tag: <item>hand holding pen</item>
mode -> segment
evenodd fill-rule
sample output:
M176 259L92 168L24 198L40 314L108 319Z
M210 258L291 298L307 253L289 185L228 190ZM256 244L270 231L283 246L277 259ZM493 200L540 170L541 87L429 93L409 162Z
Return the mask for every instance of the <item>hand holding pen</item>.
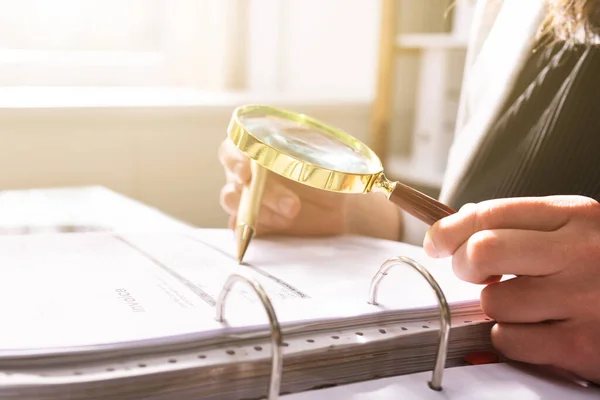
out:
M262 198L258 207L251 203L252 211L259 210L257 218L244 216L239 217L241 209L245 214L249 209L247 200L242 200L245 192L248 196L252 182L255 178L251 161L228 140L224 140L219 147L219 159L225 170L226 182L221 191L220 200L222 207L229 216L229 228L235 230L238 241L238 258L242 262L249 240L255 235L279 234L297 236L324 236L342 234L350 223L345 213L347 196L335 193L326 192L302 185L266 172L264 168L254 168L267 177L259 177L264 183ZM393 217L397 216L397 212L392 210ZM238 226L238 222L244 222ZM243 227L248 226L251 230Z

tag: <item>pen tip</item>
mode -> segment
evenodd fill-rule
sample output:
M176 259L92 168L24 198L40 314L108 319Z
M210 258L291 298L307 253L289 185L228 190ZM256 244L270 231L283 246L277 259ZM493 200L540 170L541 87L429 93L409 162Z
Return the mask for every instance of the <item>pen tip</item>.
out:
M247 225L244 224L237 227L237 232L238 254L238 261L241 265L245 254L249 246L251 240L254 235L254 229Z

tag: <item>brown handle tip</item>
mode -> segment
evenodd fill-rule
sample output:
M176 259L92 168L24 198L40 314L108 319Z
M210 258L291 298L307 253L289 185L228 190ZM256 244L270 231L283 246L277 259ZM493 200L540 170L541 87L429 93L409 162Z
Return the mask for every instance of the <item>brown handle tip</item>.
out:
M401 183L397 183L390 195L389 199L395 204L411 215L415 217L429 225L432 225L439 220L457 212L450 207L415 189Z

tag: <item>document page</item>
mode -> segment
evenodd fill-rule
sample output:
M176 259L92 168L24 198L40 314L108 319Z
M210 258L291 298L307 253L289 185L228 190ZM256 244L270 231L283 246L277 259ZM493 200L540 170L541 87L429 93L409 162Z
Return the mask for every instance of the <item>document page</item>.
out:
M108 234L71 234L49 235L40 234L28 236L6 236L0 238L0 305L0 317L4 326L0 343L0 355L7 355L27 349L32 352L38 349L57 347L88 346L195 332L204 329L217 329L219 325L214 318L214 309L188 289L182 281L158 268L152 260L115 236ZM183 315L185 310L193 311L193 318Z
M427 256L422 248L401 243L358 236L337 236L318 238L278 238L256 239L252 242L244 260L245 265L260 277L266 288L278 287L270 290L275 296L274 301L289 299L314 299L319 308L326 308L330 305L340 312L353 307L372 312L371 308L363 308L368 302L371 282L383 263L392 258L402 256L407 257L419 263L429 271L443 290L447 300L454 306L479 307L478 300L482 286L470 284L459 280L453 273L450 258L434 259ZM405 264L397 264L380 283L377 299L380 309L420 310L439 307L432 288L417 271ZM229 260L233 261L236 249L234 235L227 230L197 230L185 236L192 238L198 243L208 245L222 253L223 265ZM188 241L180 240L181 252L187 256L168 258L169 265L183 265L188 262L191 268L204 262L200 259L193 259L200 256Z
M197 230L192 232L156 234L122 234L100 233L18 236L0 237L0 301L3 306L0 313L4 326L0 356L26 354L74 347L108 345L189 335L207 337L223 335L227 329L243 330L252 327L268 328L266 314L255 293L245 284L236 284L228 299L225 309L225 322L217 322L215 304L226 280L234 272L252 273L267 292L282 326L293 324L300 327L316 320L333 321L337 318L367 315L387 310L417 313L429 308L437 312L437 300L425 280L408 266L398 266L382 281L378 307L368 303L369 285L380 264L390 257L404 255L419 259L437 278L451 304L476 304L481 287L460 282L453 276L449 260L431 260L417 247L357 237L344 237L309 239L258 239L252 242L245 265L240 266L233 255L236 247L230 230Z
M155 261L167 273L175 277L207 305L214 306L228 276L234 272L250 272L264 288L273 304L280 324L290 332L293 325L303 327L326 324L333 329L341 325L344 318L359 325L375 319L379 321L403 318L436 319L439 315L438 300L428 282L416 271L405 264L400 264L391 269L380 285L376 305L369 304L369 291L372 280L383 263L391 257L406 256L419 262L430 271L441 287L455 314L480 314L479 297L482 286L465 283L454 276L450 259L436 260L428 258L421 248L400 243L355 236L341 236L326 238L258 238L253 241L241 267L234 256L237 247L233 232L229 230L197 230L179 235L124 235L123 239ZM265 312L256 295L246 283L235 285L227 301L227 318L229 326L243 328L266 322Z

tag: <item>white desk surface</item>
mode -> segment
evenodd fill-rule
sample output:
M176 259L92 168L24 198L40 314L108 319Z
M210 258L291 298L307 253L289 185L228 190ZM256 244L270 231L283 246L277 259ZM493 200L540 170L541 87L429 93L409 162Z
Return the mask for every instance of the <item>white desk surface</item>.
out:
M101 186L84 187L0 191L0 235L61 232L96 231L114 231L125 232L180 231L195 228L158 210Z

